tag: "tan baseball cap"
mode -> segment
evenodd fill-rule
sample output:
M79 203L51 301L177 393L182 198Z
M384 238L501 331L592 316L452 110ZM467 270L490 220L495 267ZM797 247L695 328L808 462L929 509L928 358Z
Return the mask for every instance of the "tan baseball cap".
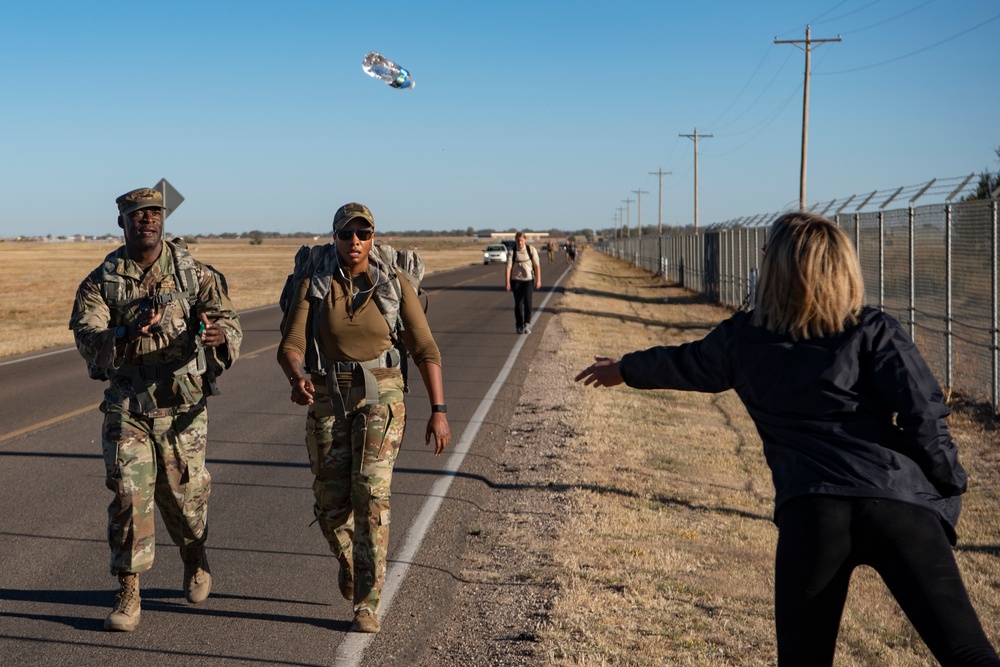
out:
M161 192L157 190L149 188L139 188L126 193L118 197L116 200L120 215L126 216L135 211L140 209L154 207L163 208L163 196Z
M336 213L333 220L333 232L335 233L344 227L347 223L356 218L360 218L365 220L374 228L375 224L371 212L367 207L359 203L354 202L343 205L339 208Z

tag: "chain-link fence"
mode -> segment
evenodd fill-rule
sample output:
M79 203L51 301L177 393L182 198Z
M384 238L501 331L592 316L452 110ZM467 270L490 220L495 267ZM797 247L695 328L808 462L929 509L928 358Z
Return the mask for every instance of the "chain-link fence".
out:
M992 199L853 213L837 213L830 216L854 241L861 263L868 303L887 312L905 325L943 387L976 402L987 402L1000 414L1000 343L998 339L998 201ZM665 280L702 293L720 304L734 308L747 308L752 303L761 256L769 225L778 213L708 227L704 233L668 233L656 236L605 239L598 248L661 276Z

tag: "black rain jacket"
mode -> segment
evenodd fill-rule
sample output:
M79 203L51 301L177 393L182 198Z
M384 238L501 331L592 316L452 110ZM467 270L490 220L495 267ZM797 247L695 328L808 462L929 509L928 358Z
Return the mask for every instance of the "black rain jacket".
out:
M910 337L894 318L876 309L864 308L859 324L838 335L798 341L751 324L751 313L736 313L699 341L676 346L661 346L624 355L619 370L628 386L644 389L669 389L715 393L734 388L758 428L775 489L775 515L787 500L805 494L892 499L929 508L940 516L952 545L957 541L956 526L967 481L945 421L951 410L944 404L941 390Z

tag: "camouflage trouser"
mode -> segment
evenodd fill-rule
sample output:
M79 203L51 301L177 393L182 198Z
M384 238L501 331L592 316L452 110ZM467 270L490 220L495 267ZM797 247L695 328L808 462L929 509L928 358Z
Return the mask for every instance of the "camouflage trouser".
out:
M392 471L403 435L405 420L402 377L379 380L379 404L361 407L348 412L345 419L337 419L334 415L326 388L317 384L317 394L307 416L307 444L312 472L316 475L313 485L315 500L314 513L334 555L343 563L353 557L355 611L365 608L377 611L385 578L390 517L390 486Z
M207 504L210 492L210 475L204 464L208 420L205 407L170 417L145 418L107 406L102 433L107 487L115 494L108 508L108 540L111 551L110 568L112 574L144 572L152 566L155 548L154 527L154 504L159 507L162 518L172 541L180 547L196 546L204 542L207 535Z

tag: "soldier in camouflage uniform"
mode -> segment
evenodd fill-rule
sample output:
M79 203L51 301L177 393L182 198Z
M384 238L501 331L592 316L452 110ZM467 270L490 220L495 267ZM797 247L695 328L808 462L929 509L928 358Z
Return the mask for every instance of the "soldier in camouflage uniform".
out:
M100 410L105 414L102 435L107 487L115 494L108 508L108 539L111 551L110 570L121 583L115 606L104 622L107 630L133 631L141 619L138 575L152 566L155 546L153 506L158 506L171 539L179 546L184 564L184 591L190 603L206 600L211 588L211 576L205 553L210 476L205 466L207 424L206 397L218 392L214 378L237 359L243 334L220 274L192 258L182 244L164 240L162 194L142 187L116 199L125 242L82 282L78 289L70 322L80 354L86 359L91 378L109 381Z
M440 354L410 281L398 278L373 250L374 222L368 207L354 203L339 208L332 223L336 240L317 265L315 271L295 285L294 296L283 320L278 360L291 386L291 401L308 407L306 440L314 482L314 515L340 566L338 581L341 594L354 603L354 632L379 632L377 613L385 577L390 515L390 481L405 424L403 359L394 344L396 333L389 321L402 322L401 339L419 369L431 403L431 417L426 427L425 442L435 439L435 454L440 455L451 439L446 416ZM399 297L398 302L386 297L392 288Z

